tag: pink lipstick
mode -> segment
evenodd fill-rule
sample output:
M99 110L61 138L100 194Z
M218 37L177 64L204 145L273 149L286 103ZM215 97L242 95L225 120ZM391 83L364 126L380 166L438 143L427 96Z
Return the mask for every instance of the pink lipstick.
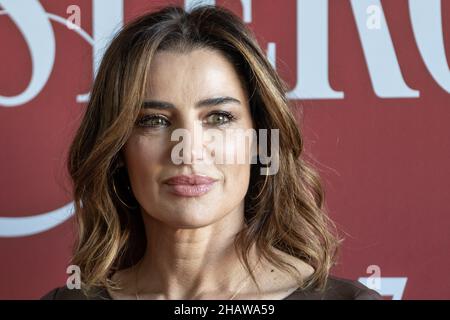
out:
M179 176L174 176L164 181L164 182L168 187L170 192L174 194L179 196L190 197L195 197L203 195L210 191L213 188L214 184L217 180L206 176L194 175L177 175Z

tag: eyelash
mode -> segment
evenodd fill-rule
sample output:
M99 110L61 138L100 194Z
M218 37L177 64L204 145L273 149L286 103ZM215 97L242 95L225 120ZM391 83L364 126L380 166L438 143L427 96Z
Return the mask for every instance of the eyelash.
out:
M155 119L162 119L167 122L169 123L169 124L163 127L166 127L170 125L170 122L165 116L157 114L153 114L151 115L144 115L139 118L136 122L136 125L139 127L151 129L156 129L160 127L158 126L154 126L142 124L147 121ZM226 111L217 111L215 112L211 112L211 113L207 115L207 118L214 115L224 116L227 118L226 122L225 122L221 124L217 124L218 127L223 126L228 124L237 120L237 117L231 113ZM214 124L211 125L214 126Z

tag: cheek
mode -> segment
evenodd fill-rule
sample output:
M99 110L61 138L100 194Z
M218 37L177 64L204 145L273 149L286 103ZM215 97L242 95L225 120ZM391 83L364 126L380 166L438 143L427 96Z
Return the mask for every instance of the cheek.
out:
M246 140L241 138L231 137L219 148L219 154L224 160L220 166L225 178L225 193L230 197L236 198L237 200L241 200L247 192L250 178L250 149L251 138Z
M157 172L159 164L161 163L164 157L164 146L159 139L146 138L145 136L132 136L127 142L124 147L124 155L131 183L138 187L145 181L148 181L149 178L153 178Z
M226 164L224 165L245 164L249 164L252 159L252 156L255 156L257 152L257 146L256 131L251 128L244 129L243 128L231 129L227 129L223 131L212 129L214 130L206 131L205 136L206 141L205 145L207 149L206 153L211 156L214 161L217 165Z
M233 206L243 200L248 191L250 179L250 164L223 164L220 169L224 176L223 194L222 197L226 199L225 203L227 203Z

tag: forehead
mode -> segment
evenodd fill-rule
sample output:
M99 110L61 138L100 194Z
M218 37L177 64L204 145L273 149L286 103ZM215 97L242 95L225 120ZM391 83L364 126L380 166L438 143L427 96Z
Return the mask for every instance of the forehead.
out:
M240 78L234 67L224 55L218 51L207 49L195 49L185 53L170 51L161 51L157 52L152 61L150 67L147 88L147 97L158 98L170 98L196 99L207 96L216 95L237 95L243 98L245 94L243 88Z

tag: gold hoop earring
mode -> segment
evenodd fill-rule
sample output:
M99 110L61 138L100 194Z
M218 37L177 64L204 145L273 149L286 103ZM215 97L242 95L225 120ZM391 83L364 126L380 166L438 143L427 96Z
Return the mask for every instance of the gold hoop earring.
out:
M254 198L255 200L259 198L259 197L262 193L263 192L267 182L268 178L269 174L268 176L269 167L265 167L266 169L266 171L265 176L266 176L263 186L260 191L258 195Z
M113 189L115 194L118 199L123 205L129 209L137 209L137 206L130 206L125 203L120 197L118 194L117 190L116 189L114 179L115 181L114 177L112 181L113 187ZM128 186L127 187L130 191L130 186Z

